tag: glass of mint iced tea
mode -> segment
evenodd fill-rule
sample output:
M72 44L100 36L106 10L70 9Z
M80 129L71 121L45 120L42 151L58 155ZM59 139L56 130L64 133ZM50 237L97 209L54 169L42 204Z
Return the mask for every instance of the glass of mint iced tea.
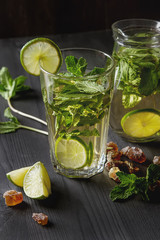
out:
M106 159L106 148L109 120L109 116L113 87L113 79L112 74L114 66L114 62L112 58L104 52L92 49L78 48L74 48L70 49L63 49L62 51L63 63L58 73L52 74L41 68L41 73L40 77L41 81L41 87L43 99L45 105L46 115L48 126L50 150L51 160L53 164L55 171L70 178L88 178L103 171L104 166Z
M160 139L160 22L152 20L140 19L128 19L115 22L112 26L113 35L115 43L114 42L113 56L115 60L115 74L114 78L115 86L110 115L110 124L113 130L121 136L132 142L146 142Z

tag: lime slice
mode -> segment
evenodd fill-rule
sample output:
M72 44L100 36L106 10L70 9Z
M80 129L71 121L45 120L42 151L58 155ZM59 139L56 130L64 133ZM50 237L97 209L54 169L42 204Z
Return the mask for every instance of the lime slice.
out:
M59 48L54 42L49 39L45 38L36 38L26 43L22 48L20 52L20 60L22 65L27 72L33 75L39 76L40 74L40 66L41 64L42 68L51 73L56 73L60 67L62 62L62 57L61 52Z
M36 199L42 199L46 198L50 195L51 191L51 184L49 176L47 171L45 167L41 162L37 162L29 169L24 178L23 184L23 188L26 195L31 198Z
M160 112L154 109L137 109L139 110L135 110L128 113L122 118L121 123L123 130L127 135L138 138L142 138L149 137L153 135L160 130Z
M56 142L55 147L55 153L57 160L64 168L71 169L78 169L83 167L87 164L88 154L88 150L87 146L83 140L77 137L72 138L70 139L66 139L59 137Z
M17 186L22 187L23 187L23 182L25 175L29 169L31 167L25 167L23 168L17 169L7 173L6 175L9 180L14 184Z

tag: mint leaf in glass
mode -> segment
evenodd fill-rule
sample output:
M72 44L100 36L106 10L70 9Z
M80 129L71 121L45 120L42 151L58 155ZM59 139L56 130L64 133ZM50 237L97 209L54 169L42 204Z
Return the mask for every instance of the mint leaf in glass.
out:
M104 68L94 67L94 69L85 75L88 76L95 75L104 73L105 71L105 69Z
M76 76L83 76L85 72L87 65L87 63L85 59L81 57L82 58L77 59L76 57L72 56L67 56L65 59L65 60L67 71L71 73Z
M123 99L122 103L124 108L128 108L136 106L142 99L143 97L148 96L157 92L159 92L160 73L160 67L159 52L156 48L152 49L139 49L133 48L121 47L118 52L113 54L113 55L117 62L116 75L120 82L118 84L117 89L122 91L122 99Z

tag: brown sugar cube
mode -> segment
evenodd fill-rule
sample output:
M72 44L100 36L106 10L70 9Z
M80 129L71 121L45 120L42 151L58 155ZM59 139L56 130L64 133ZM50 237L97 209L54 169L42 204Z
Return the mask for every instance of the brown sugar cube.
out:
M160 156L154 156L153 161L153 163L160 166Z
M128 146L124 148L119 152L123 153L121 154L127 157L131 160L139 163L142 163L146 161L146 157L141 149L137 147L132 147Z
M6 191L3 195L3 198L5 198L5 204L8 206L14 206L21 203L23 200L23 196L21 192L18 192L14 190L8 190L10 191Z
M42 225L46 225L48 222L48 216L42 213L34 213L33 212L32 217L38 224Z

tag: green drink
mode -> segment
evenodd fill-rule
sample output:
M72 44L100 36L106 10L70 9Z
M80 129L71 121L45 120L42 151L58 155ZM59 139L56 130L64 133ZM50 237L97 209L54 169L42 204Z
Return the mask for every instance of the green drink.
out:
M112 28L115 42L113 51L113 55L115 59L115 89L111 109L110 124L114 131L127 139L127 140L135 142L146 142L155 140L159 140L160 136L160 58L160 33L159 24L157 21L138 19L128 19L119 21L113 24Z
M47 122L48 124L50 151L52 161L55 171L69 177L81 177L87 178L103 171L105 160L109 118L110 105L111 101L113 86L112 72L113 68L113 61L111 57L104 53L96 50L79 48L80 49L70 49L62 50L63 63L58 74L52 74L46 71L41 66L41 86L43 98L45 105Z

